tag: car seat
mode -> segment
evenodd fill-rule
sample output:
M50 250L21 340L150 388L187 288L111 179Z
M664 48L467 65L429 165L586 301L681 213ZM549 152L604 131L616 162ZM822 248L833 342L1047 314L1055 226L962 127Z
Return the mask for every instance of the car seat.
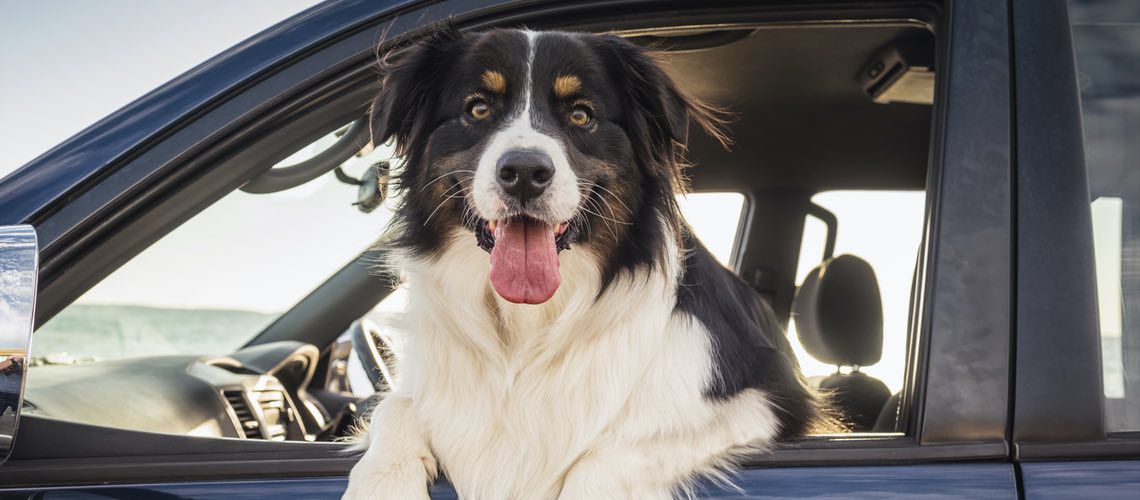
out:
M830 395L833 407L854 432L870 432L891 393L883 382L861 372L860 368L876 364L882 356L883 330L883 318L881 297L874 269L864 260L849 253L828 259L812 270L797 291L792 307L797 335L805 350L819 361L837 366L836 372L820 381L818 387Z

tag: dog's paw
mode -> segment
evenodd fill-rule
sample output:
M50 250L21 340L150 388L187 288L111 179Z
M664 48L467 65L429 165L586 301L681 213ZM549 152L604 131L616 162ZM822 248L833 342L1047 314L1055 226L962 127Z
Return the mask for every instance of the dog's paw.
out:
M378 467L369 461L362 460L351 470L348 487L341 499L347 500L380 499L392 499L429 500L428 485L431 478L427 472L424 461L416 460L405 463Z

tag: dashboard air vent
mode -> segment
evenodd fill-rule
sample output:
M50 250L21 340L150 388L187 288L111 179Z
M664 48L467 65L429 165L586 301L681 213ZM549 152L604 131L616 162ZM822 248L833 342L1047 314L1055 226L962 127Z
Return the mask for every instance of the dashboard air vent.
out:
M246 439L258 439L262 438L262 434L259 421L253 413L247 402L242 390L228 390L223 392L224 397L238 419L241 431Z
M274 390L265 390L263 391L254 391L250 394L258 407L259 412L265 425L263 432L264 439L280 441L286 439L287 425L294 419L284 394L280 391Z

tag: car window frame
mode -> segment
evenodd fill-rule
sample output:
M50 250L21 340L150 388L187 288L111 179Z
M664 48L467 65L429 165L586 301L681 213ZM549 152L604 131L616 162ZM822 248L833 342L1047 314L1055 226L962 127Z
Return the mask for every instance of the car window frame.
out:
M958 0L949 3L949 29L943 33L941 60L949 62L939 80L943 89L936 93L936 124L932 146L932 164L928 177L927 216L915 317L924 335L915 336L914 356L927 364L913 373L909 384L921 404L913 404L919 444L933 444L965 440L1006 445L1009 391L1009 362L1012 295L1012 180L1008 11L1006 3ZM908 395L904 389L902 408L907 408Z
M1009 361L1009 277L999 267L1010 262L1009 96L1007 11L1005 4L975 0L954 0L933 26L941 38L938 86L921 266L914 341L904 405L910 432L902 436L858 436L809 438L745 461L745 466L904 463L1000 459L1009 455L1005 439ZM312 52L275 72L242 85L235 95L164 135L75 196L62 199L38 220L48 238L50 283L41 294L54 300L41 322L95 282L170 229L255 175L243 162L281 159L290 153L287 144L306 143L361 114L375 83L361 83L381 19ZM82 481L93 476L78 465L103 461L109 454L122 456L99 470L101 479L200 477L203 465L228 460L223 477L272 477L281 475L346 473L351 461L337 454L344 445L304 443L313 451L308 456L292 443L204 441L198 438L116 430L114 440L96 440L109 447L48 445L66 437L81 441L101 428L31 417L20 433L14 460L0 470L0 481L16 484ZM493 5L493 14L483 2L452 0L411 11L399 11L387 32L390 40L449 14L463 27L516 24L526 19L534 27L552 24L600 29L610 16L566 6L554 8ZM984 294L959 286L960 263L993 258L999 265L998 273L967 272L969 278L983 284ZM294 311L330 297L334 278L300 302ZM884 11L855 7L843 12L852 19L881 19ZM783 23L822 15L818 10L807 9L775 15ZM45 462L58 459L70 462L70 475L44 469ZM979 198L972 189L977 181L993 187L999 195ZM958 367L978 348L986 353L965 372ZM289 449L289 461L261 462L275 451ZM992 313L964 317L954 314L964 308L993 309ZM99 250L111 238L124 243L114 252ZM347 265L338 275L351 274L359 261ZM757 208L748 198L744 218ZM375 291L387 286L380 280L370 280ZM759 8L756 15L774 15ZM914 9L898 7L900 15Z

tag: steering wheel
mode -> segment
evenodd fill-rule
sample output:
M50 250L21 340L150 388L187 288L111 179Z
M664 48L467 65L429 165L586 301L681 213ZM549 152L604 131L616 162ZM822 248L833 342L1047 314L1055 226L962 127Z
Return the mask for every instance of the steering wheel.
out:
M396 374L396 357L392 339L388 336L383 334L375 323L365 318L361 318L353 322L350 327L352 347L363 366L372 385L379 392L388 392L394 387L394 378Z

